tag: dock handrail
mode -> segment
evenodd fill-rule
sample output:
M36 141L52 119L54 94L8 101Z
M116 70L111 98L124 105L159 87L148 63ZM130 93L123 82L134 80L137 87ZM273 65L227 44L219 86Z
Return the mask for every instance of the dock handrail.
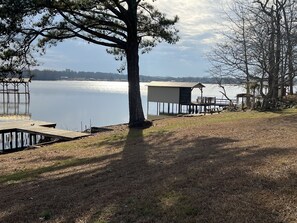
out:
M230 105L230 100L226 99L216 99L217 104L228 105ZM235 103L236 105L236 99L231 99L231 100L234 106Z
M230 105L230 100L226 99L221 99L214 97L202 97L198 96L196 100L197 105L198 104L202 104L217 105L226 106ZM236 104L236 99L233 99L231 100L233 104Z
M196 100L197 103L200 104L215 104L216 102L216 97L202 97L198 96Z

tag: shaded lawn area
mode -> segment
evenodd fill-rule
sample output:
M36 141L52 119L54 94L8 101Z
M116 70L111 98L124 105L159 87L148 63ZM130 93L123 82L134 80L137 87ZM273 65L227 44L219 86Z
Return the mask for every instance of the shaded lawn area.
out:
M1 167L0 172L0 222L95 222L99 223L112 222L245 222L297 222L297 109L278 113L259 113L255 112L237 113L224 113L219 115L196 117L174 118L155 121L153 127L144 130L136 129L129 130L124 126L118 126L111 132L101 133L91 137L71 142L61 143L33 150L29 150L0 156Z

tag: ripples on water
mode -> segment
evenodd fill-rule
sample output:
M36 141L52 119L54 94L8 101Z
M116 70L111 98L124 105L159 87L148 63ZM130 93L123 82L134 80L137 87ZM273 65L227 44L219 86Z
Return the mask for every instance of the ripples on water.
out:
M32 81L30 86L31 92L31 100L30 107L31 119L53 122L57 123L57 127L72 130L80 130L90 126L103 126L128 122L128 82L90 81ZM204 88L204 96L213 96L222 98L218 85L206 84L206 88ZM226 89L230 98L235 98L236 94L240 93L245 90L241 87L228 85ZM141 93L144 112L146 113L147 99L147 90L146 83L141 83ZM192 95L192 101L200 95L200 91L194 88Z

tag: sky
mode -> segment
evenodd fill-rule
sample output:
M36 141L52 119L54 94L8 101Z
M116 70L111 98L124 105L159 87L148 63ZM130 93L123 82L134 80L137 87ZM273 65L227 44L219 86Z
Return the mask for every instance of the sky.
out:
M179 30L180 41L176 44L172 45L165 43L160 44L147 54L140 55L140 74L149 76L196 77L201 77L208 76L209 63L206 57L207 53L212 45L218 40L221 20L222 6L219 0L158 0L153 3L161 12L165 12L170 19L177 14L180 19L176 26ZM106 53L106 47L89 44L81 40L67 40L57 46L49 48L46 54L38 59L40 65L38 69L62 70L69 69L76 71L84 71L101 72L116 73L121 64L119 61L115 61L113 56Z

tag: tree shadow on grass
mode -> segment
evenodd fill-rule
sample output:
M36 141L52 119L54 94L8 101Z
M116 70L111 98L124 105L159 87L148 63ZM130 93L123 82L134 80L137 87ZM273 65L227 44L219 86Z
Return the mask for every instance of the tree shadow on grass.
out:
M297 195L294 189L296 185L296 172L291 172L278 178L271 178L256 171L266 162L268 157L286 157L296 153L294 148L278 148L260 149L255 146L244 147L232 146L238 141L229 138L198 136L185 136L183 140L176 140L174 132L162 132L149 136L144 136L142 129L131 129L128 134L123 146L123 151L110 157L96 158L70 164L60 169L76 168L75 173L67 174L57 174L50 178L41 176L37 180L17 184L0 186L1 198L0 222L40 222L40 218L44 218L41 213L48 213L49 217L48 222L212 222L283 222L294 220L294 207L297 203L288 198ZM285 204L286 199L290 200L291 204ZM276 200L283 199L283 203ZM48 172L58 171L55 169Z

